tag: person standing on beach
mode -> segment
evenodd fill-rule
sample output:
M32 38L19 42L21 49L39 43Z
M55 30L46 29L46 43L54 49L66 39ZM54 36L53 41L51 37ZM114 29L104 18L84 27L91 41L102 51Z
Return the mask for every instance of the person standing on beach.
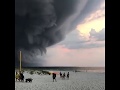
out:
M22 72L20 72L20 77L21 81L24 81L24 76Z
M67 79L69 79L69 71L67 74Z
M64 72L63 77L64 80L66 76Z
M62 73L60 71L60 77L62 77Z
M19 74L20 73L16 72L16 77L15 75L16 81L19 80Z
M54 83L54 79L57 83L56 79L56 75L57 74L53 73L53 81Z

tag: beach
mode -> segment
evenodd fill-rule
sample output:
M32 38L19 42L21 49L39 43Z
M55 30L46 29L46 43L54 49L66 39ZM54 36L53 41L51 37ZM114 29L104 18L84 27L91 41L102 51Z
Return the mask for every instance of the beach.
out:
M76 72L76 73L72 71L69 71L70 75L70 76L69 80L65 79L66 80L62 80L58 74L56 78L57 80L57 82L53 82L52 77L52 75L44 75L32 74L32 75L25 71L24 73L25 79L27 78L31 78L34 80L31 83L27 82L28 83L24 82L21 82L15 81L15 90L105 90L105 73L103 72ZM67 74L68 71L63 71L61 72L63 73L65 72Z

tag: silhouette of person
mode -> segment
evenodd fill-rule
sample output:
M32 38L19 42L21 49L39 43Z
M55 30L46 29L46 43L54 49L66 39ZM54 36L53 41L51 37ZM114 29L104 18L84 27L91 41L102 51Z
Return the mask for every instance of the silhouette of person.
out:
M60 77L62 77L62 73L60 71Z
M66 76L64 72L63 76L64 80Z
M69 71L67 74L67 78L69 79Z
M56 82L56 75L57 74L53 73L53 83L55 79Z
M20 77L21 81L24 81L24 77L23 73L20 72Z
M19 75L17 71L16 73L16 77L15 75L16 81L19 80Z

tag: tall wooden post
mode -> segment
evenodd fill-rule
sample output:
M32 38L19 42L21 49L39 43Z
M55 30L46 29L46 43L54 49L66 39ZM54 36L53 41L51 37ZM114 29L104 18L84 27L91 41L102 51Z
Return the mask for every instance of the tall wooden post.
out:
M20 53L20 73L21 71L21 58L22 60L21 55L21 50Z

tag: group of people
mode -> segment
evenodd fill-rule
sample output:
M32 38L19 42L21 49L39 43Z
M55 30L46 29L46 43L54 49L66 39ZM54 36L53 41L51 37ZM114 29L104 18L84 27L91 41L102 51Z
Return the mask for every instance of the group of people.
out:
M22 72L16 72L15 78L17 82L17 80L20 81L24 81L24 76Z
M68 80L69 78L69 72L67 73L67 77L64 72L63 75L60 71L60 77L63 79L65 79L66 76Z
M24 81L24 76L22 72L16 72L15 78L17 82L17 80L20 81ZM67 77L64 72L63 75L60 71L60 78L65 79L65 76L68 80L69 78L69 72L67 73ZM56 73L52 73L53 81L53 82L56 81L57 83L56 77Z
M60 71L60 78L65 79L65 76L68 80L69 78L69 72L67 73L67 77L64 72L63 75ZM57 81L56 78L56 73L54 73L52 74L53 80L54 81L52 82Z

